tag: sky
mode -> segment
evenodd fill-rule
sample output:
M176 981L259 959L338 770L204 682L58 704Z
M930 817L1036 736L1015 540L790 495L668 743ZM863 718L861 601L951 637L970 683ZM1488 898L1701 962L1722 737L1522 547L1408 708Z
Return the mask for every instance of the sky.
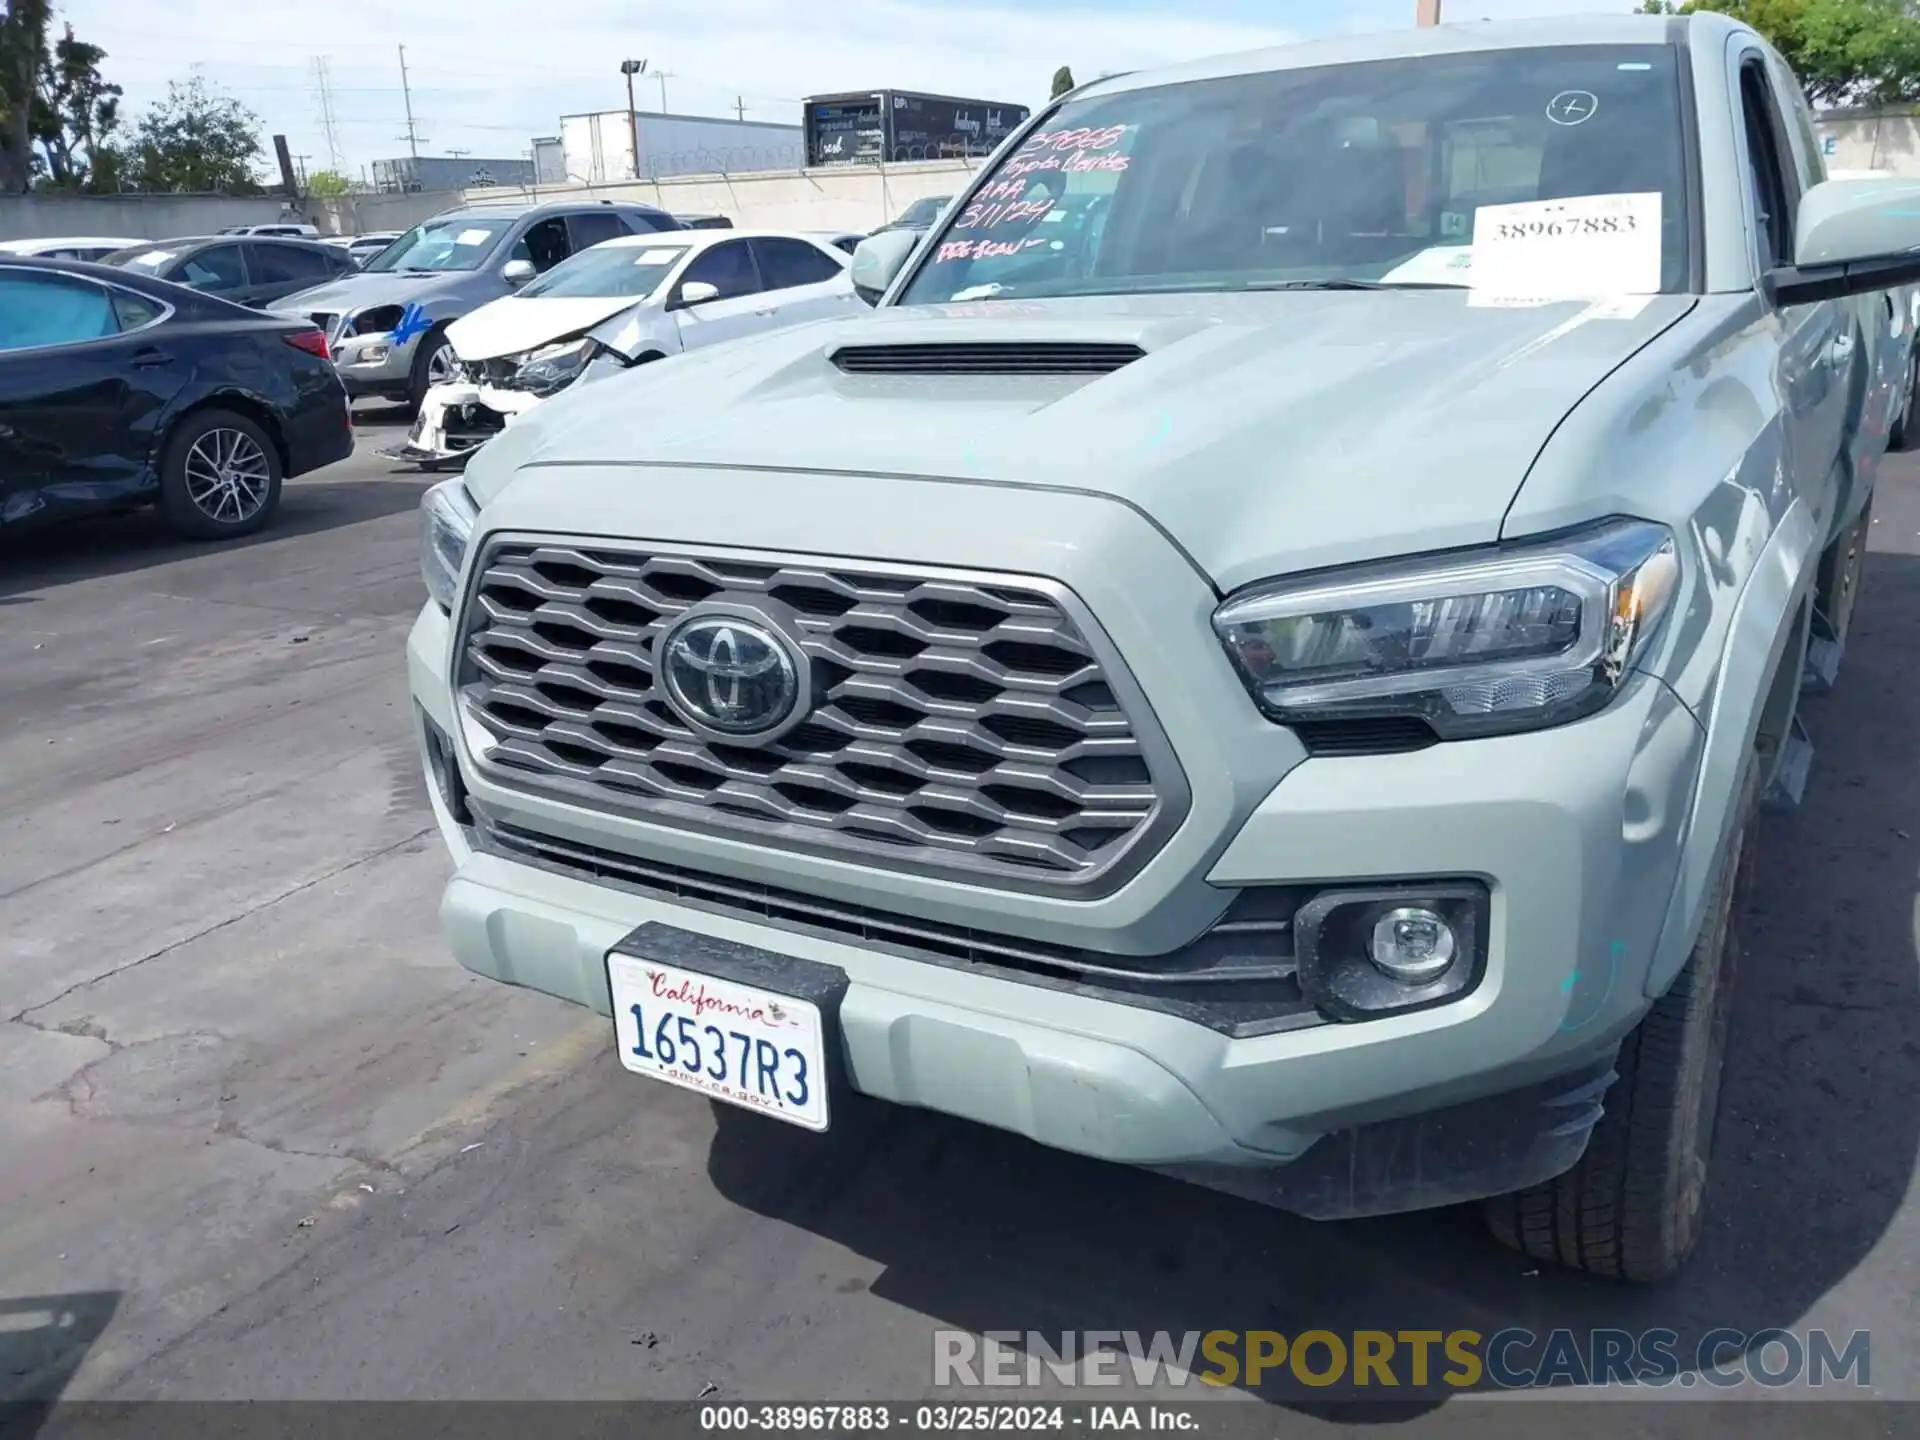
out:
M1322 36L1412 25L1416 0L898 0L561 0L539 7L517 0L177 0L56 0L56 20L109 52L102 72L124 87L130 116L194 71L244 104L314 172L334 163L320 118L314 60L323 56L330 81L340 168L357 178L368 161L407 154L398 46L404 45L421 153L496 158L525 154L532 136L557 134L560 114L625 108L621 58L649 60L635 95L642 110L662 108L657 71L665 69L666 108L677 114L733 115L738 100L746 118L798 123L803 95L886 87L1039 105L1057 66L1067 63L1078 78ZM1631 0L1443 0L1448 21L1634 9Z

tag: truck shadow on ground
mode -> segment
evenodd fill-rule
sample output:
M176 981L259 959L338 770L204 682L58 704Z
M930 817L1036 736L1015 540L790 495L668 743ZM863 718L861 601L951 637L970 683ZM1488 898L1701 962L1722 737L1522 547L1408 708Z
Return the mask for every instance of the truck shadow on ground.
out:
M38 1431L47 1408L60 1399L67 1385L117 1311L122 1296L117 1290L48 1295L0 1296L0 1408L0 1435L7 1440L24 1440Z
M1920 557L1872 554L1839 690L1807 701L1802 712L1818 749L1804 807L1764 820L1718 1128L1706 1233L1689 1269L1670 1285L1633 1288L1546 1269L1493 1243L1471 1208L1325 1226L1151 1176L1043 1149L1011 1135L926 1113L864 1106L823 1138L721 1106L709 1176L731 1201L829 1238L885 1266L872 1292L957 1330L975 1332L1154 1331L1479 1331L1575 1331L1584 1355L1593 1329L1677 1331L1678 1385L1697 1387L1701 1338L1721 1327L1746 1333L1803 1326L1807 1310L1860 1264L1898 1213L1920 1148L1920 1116L1908 1102L1920 1067L1920 1004L1914 940L1915 874L1920 865L1920 772L1911 764L1920 709ZM1309 1389L1280 1368L1252 1390L1264 1400L1314 1411L1327 1401L1415 1397L1348 1388ZM1903 1314L1905 1298L1885 1295L1876 1310ZM1448 1391L1436 1386L1415 1403L1443 1404ZM1370 1413L1336 1407L1351 1422Z
M31 592L103 576L135 572L190 557L251 548L377 519L416 508L422 491L437 477L408 475L377 479L290 483L285 487L280 511L269 526L254 535L225 542L185 542L171 537L153 511L144 510L80 519L0 538L0 604L31 605Z

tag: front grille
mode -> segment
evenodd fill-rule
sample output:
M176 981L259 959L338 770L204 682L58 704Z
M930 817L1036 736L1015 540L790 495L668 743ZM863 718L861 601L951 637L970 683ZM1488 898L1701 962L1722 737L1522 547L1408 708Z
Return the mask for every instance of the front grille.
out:
M619 853L506 824L475 805L479 820L472 834L479 849L515 861L698 909L806 934L844 940L918 961L997 973L1023 982L1081 993L1170 1014L1240 1037L1322 1023L1296 979L1292 916L1313 892L1310 887L1257 887L1241 891L1207 933L1180 950L1161 956L1122 956L1039 942L886 912Z
M966 342L962 343L843 346L833 352L830 360L846 373L890 375L913 374L999 375L1082 374L1094 375L1110 373L1145 356L1137 345L1123 343L1061 342Z
M736 836L757 844L858 858L866 864L1017 888L1103 894L1136 872L1184 816L1188 792L1169 748L1129 678L1067 591L1030 579L824 562L781 563L510 539L496 542L479 562L466 609L459 681L463 703L500 741L483 762L495 779L659 822ZM687 727L654 686L654 646L688 606L720 598L782 615L811 660L814 704L805 721L774 742L754 746L709 741Z

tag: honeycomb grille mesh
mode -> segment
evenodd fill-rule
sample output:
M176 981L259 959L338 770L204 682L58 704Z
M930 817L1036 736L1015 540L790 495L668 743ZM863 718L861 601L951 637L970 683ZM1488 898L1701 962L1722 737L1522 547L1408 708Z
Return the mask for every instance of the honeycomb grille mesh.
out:
M482 767L499 783L552 791L594 806L781 846L860 856L866 862L1028 889L1116 884L1139 868L1184 807L1185 788L1156 729L1141 729L1123 706L1096 649L1058 597L1030 581L737 560L525 541L496 541L478 565L465 616L459 681L464 705L498 740ZM685 726L653 683L656 643L689 606L720 599L779 613L810 656L814 706L803 723L768 745L717 744Z

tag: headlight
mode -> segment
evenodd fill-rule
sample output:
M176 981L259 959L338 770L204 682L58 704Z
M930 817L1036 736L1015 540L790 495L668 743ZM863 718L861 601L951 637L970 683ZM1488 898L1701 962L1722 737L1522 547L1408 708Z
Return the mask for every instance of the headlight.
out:
M1553 541L1405 561L1255 586L1230 598L1214 613L1214 627L1258 705L1282 724L1402 717L1424 721L1442 740L1541 728L1591 714L1609 701L1670 603L1679 574L1673 538L1663 525L1618 519Z
M421 566L424 583L431 598L450 615L457 593L460 575L478 511L460 477L436 484L424 493L421 504Z
M595 348L595 342L586 337L568 343L547 346L529 353L514 375L513 388L544 396L560 390L577 379Z

